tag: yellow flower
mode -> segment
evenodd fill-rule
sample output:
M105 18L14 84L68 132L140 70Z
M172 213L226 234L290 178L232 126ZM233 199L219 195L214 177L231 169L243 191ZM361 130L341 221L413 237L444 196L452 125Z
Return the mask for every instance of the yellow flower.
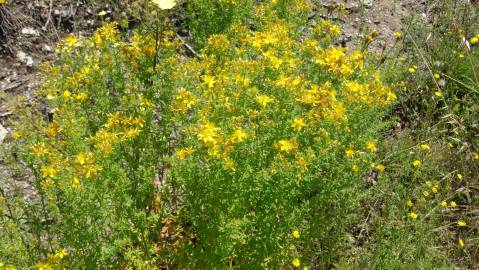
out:
M441 78L440 74L436 73L434 75L435 80L436 79L440 79Z
M248 134L241 129L237 129L232 135L231 137L231 141L234 143L243 142L248 136Z
M412 165L417 168L418 167L421 165L421 161L420 160L417 160L413 161Z
M47 262L43 263L45 262L38 262L37 265L37 270L53 270L53 267Z
M205 144L215 143L216 139L217 133L219 130L220 129L214 126L214 125L210 123L207 123L200 126L200 131L197 136L199 140L203 142Z
M457 175L458 180L462 180L463 179L463 175L459 173Z
M70 98L72 95L70 91L66 90L63 92L63 97L66 99Z
M460 239L459 237L458 244L461 248L464 247L464 241L461 237Z
M442 97L442 92L441 91L437 91L434 93L436 97Z
M463 227L467 225L465 221L463 220L459 220L458 222L457 220L457 224L459 227Z
M354 156L355 152L353 149L349 148L350 149L345 150L345 153L346 157L351 158Z
M45 178L49 177L50 178L54 178L56 176L57 170L54 168L50 166L46 166L41 168L42 176Z
M447 202L443 200L444 201L441 201L440 205L443 207L447 207Z
M395 32L394 35L396 39L400 39L402 37L402 33L400 32Z
M79 188L80 186L80 182L78 178L79 177L73 177L72 182L72 187L75 188Z
M450 204L451 207L455 208L457 205L455 201L451 201Z
M281 140L276 143L275 146L278 150L284 152L288 153L295 149L297 146L296 142L292 139L290 140Z
M299 238L300 237L300 233L297 229L292 232L292 236L295 238Z
M412 212L409 214L410 218L415 219L417 219L418 215L414 212Z
M438 191L438 190L437 186L435 186L431 188L431 190L433 193L437 193Z
M233 171L233 172L237 170L234 167L234 161L229 158L225 158L227 159L224 159L224 165L225 169Z
M379 172L383 172L385 170L385 166L382 164L377 165L376 167Z
M352 168L353 171L355 172L359 171L359 166L357 165L353 165Z
M473 45L477 43L478 43L479 39L477 36L475 37L474 37L470 39L470 43Z
M86 151L87 152L82 152L77 155L75 162L79 164L80 165L84 165L88 163L92 163L94 158L93 153Z
M216 82L215 78L213 76L205 75L203 78L203 82L208 88L212 88Z
M406 203L406 204L408 207L412 207L414 205L412 201L411 200L407 200Z
M299 267L301 263L300 264L300 259L298 258L296 258L292 260L292 263L294 267Z
M187 147L182 149L181 149L175 152L175 155L177 158L182 160L193 153L193 148L191 147Z
M63 42L67 48L72 48L78 45L80 41L77 37L73 35L69 35L68 37L63 40Z
M107 13L107 12L103 10L99 12L98 15L99 16L101 17L106 15Z
M428 197L430 195L428 191L423 191L423 193L424 197Z
M413 73L417 70L412 67L408 69L409 74L410 73Z
M368 141L366 147L370 152L375 152L377 151L377 147L375 143L372 141Z
M174 0L152 0L153 4L157 5L160 9L165 10L171 9L172 8L176 5L176 1Z
M303 118L298 118L294 119L291 125L291 126L294 130L299 131L304 127L306 126L305 122Z
M479 160L479 153L475 152L473 153L473 157L475 160Z
M60 260L64 258L64 257L68 255L68 251L65 249L61 249L57 250L53 257L58 260Z
M272 102L273 100L273 99L265 95L258 95L257 97L256 95L256 100L258 103L264 107L268 105L267 104Z
M5 4L6 2L6 0L0 0L0 4Z
M421 144L420 148L425 151L430 151L430 146L427 144Z
M5 266L4 270L16 270L16 268L12 265L9 265ZM0 5L1 3L1 1L3 0L0 0Z

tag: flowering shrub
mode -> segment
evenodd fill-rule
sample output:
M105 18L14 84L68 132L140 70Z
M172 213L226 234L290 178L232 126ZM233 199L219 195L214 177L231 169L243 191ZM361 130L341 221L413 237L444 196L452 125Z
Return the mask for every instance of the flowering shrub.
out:
M153 34L137 33L127 41L122 41L114 24L107 24L90 38L68 37L58 50L59 61L45 66L42 96L52 110L46 120L25 109L22 120L13 135L18 158L23 161L31 174L32 198L5 199L10 207L21 209L10 218L5 218L12 226L8 233L21 239L18 249L0 249L0 257L7 263L20 267L36 264L40 267L103 268L154 269L161 267L176 269L270 268L327 267L334 262L344 237L344 230L354 217L362 184L362 175L373 166L377 138L383 112L396 98L395 94L381 82L381 75L367 64L367 53L359 51L349 52L332 44L340 28L328 21L323 21L302 41L296 37L294 24L277 16L273 7L282 1L273 1L258 6L264 13L261 30L254 31L240 21L234 21L224 34L211 35L199 58L187 58L181 52L181 44L170 31L162 31L157 45ZM27 259L17 260L14 252L28 253ZM50 259L61 256L61 261Z

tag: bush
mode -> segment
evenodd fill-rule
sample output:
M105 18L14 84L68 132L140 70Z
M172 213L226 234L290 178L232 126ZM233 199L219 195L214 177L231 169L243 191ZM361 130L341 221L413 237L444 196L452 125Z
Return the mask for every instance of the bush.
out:
M188 16L188 25L194 45L200 49L206 46L208 39L211 35L226 33L233 24L238 22L250 27L257 29L262 29L265 21L272 20L279 18L283 20L289 24L291 33L297 34L301 28L305 26L307 19L312 7L312 3L308 0L294 1L283 0L273 1L260 1L264 3L259 5L255 1L249 0L237 1L235 0L194 0L188 2L187 10Z
M26 109L15 133L13 151L28 169L29 181L34 192L31 198L2 196L9 208L16 212L2 218L9 226L1 245L0 256L4 262L24 269L36 264L41 267L157 269L164 268L220 269L230 267L242 269L310 267L330 267L336 260L344 239L344 230L354 219L362 186L361 176L372 167L383 113L397 96L381 82L381 75L367 64L367 53L358 51L348 53L332 44L339 28L324 21L302 40L297 38L295 24L278 18L269 3L258 6L271 16L264 17L261 30L255 31L237 20L223 34L211 35L199 58L187 58L181 52L181 42L175 39L171 31L161 31L158 47L153 34L137 33L126 42L121 39L114 24L107 24L90 38L68 37L58 50L59 60L44 69L43 99L53 110L45 120L33 110Z

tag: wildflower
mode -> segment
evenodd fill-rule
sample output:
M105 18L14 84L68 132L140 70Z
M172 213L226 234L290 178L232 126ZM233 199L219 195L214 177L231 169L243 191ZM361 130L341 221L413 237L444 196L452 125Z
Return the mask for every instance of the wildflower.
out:
M414 205L412 201L411 200L407 200L406 203L406 204L408 207L412 207Z
M65 99L69 99L72 95L70 91L66 90L65 90L62 95Z
M474 37L470 39L470 43L473 45L479 42L479 38L477 36L475 37Z
M459 220L458 222L457 220L457 224L459 227L463 227L467 225L465 221L463 220Z
M434 93L436 97L442 97L443 96L441 91L437 91Z
M86 101L88 99L88 95L86 93L82 92L79 93L74 96L75 100L82 102L82 101Z
M299 131L304 127L306 126L306 125L303 118L298 118L294 119L291 125L291 126L294 130Z
M297 229L292 232L292 236L295 238L299 238L300 237L300 233Z
M213 88L215 83L216 83L216 81L214 77L213 76L205 75L203 78L203 83L209 88Z
M224 159L224 166L226 170L229 170L234 172L235 171L237 170L234 167L234 161L229 158L225 158L227 159Z
M0 0L0 5L3 4L7 3L6 2L6 0Z
M300 264L300 259L298 258L296 258L292 260L292 263L294 267L299 267L301 263Z
M368 141L366 147L370 152L376 152L377 150L376 144L372 141Z
M231 141L234 143L243 142L248 136L248 134L241 129L236 129L231 138Z
M394 35L396 39L400 39L402 37L402 33L400 32L395 32Z
M20 138L21 138L22 134L21 136L21 132L15 130L15 131L12 132L12 137L16 140Z
M345 150L345 153L346 157L351 158L354 156L355 152L353 149L349 148L350 149Z
M436 73L433 75L435 79L440 79L441 78L440 74Z
M125 138L132 138L136 137L140 134L140 130L137 128L129 128L125 130L124 135Z
M417 168L418 167L421 165L421 161L419 160L414 160L412 164L413 166Z
M412 67L411 66L408 70L409 73L413 73L416 72L416 69Z
M376 168L379 172L383 172L385 170L385 166L382 164L380 164L376 166Z
M197 136L199 140L203 142L204 144L215 143L216 139L215 139L219 130L220 129L214 126L214 125L210 123L207 123L200 126L200 131Z
M461 237L460 239L459 237L458 244L461 248L464 247L464 241Z
M61 260L62 259L66 256L68 255L68 251L65 249L61 249L57 250L53 257L57 260Z
M447 202L443 200L444 201L441 201L440 205L443 207L447 207Z
M275 145L276 148L280 151L288 153L295 149L297 146L295 141L293 140L279 140Z
M172 8L176 5L176 1L174 0L152 0L152 3L156 5L161 9L164 10L168 10Z
M421 144L420 148L424 151L430 151L430 146L427 144Z
M193 153L193 148L191 147L187 147L182 149L181 149L175 152L175 155L177 158L182 160Z
M79 44L80 40L75 36L73 35L71 35L69 36L63 40L63 42L68 49L75 47Z
M80 182L78 178L79 177L73 177L72 182L72 187L75 188L79 188L80 186Z
M437 193L438 191L438 187L437 186L433 186L431 189L431 190L433 193Z
M454 208L457 206L457 205L455 201L451 201L450 204L451 207Z
M52 264L51 266L48 262L38 262L37 265L37 270L53 270Z
M107 13L107 12L103 10L99 12L98 15L98 16L102 17L106 15Z
M256 95L256 100L258 103L264 107L266 107L268 103L272 102L273 100L273 99L265 95L258 95L257 97Z
M417 219L418 215L414 212L411 212L409 215L409 217L413 219Z
M463 179L463 175L459 173L457 175L458 180L462 180Z
M352 168L353 171L355 172L359 171L359 166L357 165L353 165Z
M430 195L428 191L423 191L423 193L424 197L428 197Z
M475 152L473 153L473 157L475 160L479 160L479 153Z
M37 143L39 144L34 144L31 148L32 153L40 158L45 156L49 153L48 152L47 148L46 148L44 143Z
M54 178L56 176L57 170L54 168L50 166L46 166L41 168L42 176L45 178Z
M93 161L93 153L89 152L82 152L78 154L75 161L77 163L80 165L84 165Z

